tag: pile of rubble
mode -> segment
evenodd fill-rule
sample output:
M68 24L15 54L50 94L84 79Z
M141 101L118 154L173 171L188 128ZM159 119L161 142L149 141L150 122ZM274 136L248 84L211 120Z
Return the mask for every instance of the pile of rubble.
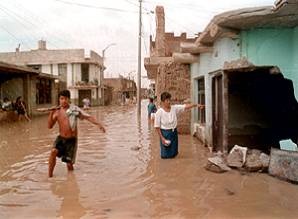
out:
M229 171L233 168L250 172L267 172L271 175L290 182L294 183L298 183L298 151L282 150L274 148L271 148L270 156L257 149L248 149L247 147L243 147L235 145L228 155L221 152L218 152L208 159L207 165L205 167L207 170L218 173L221 173Z
M268 172L270 158L268 155L256 149L248 149L247 147L243 147L235 145L228 155L226 155L220 152L216 153L212 158L208 158L208 162L205 168L213 172L220 173L228 171L232 168L244 169L250 172L257 172L255 171L264 172Z

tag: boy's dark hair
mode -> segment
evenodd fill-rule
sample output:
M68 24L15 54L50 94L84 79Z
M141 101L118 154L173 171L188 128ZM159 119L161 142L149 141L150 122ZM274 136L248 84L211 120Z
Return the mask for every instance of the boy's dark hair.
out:
M70 91L68 90L63 90L59 92L58 97L62 96L66 97L70 99Z
M154 100L151 96L149 99L150 104L151 103L153 103L153 99Z
M161 101L163 102L167 99L171 99L171 94L167 92L163 92L161 95Z

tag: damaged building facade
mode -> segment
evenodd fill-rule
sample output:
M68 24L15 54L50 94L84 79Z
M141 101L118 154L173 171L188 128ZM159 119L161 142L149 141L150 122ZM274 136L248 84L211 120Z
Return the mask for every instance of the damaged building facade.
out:
M156 93L158 106L160 102L160 94L165 91L171 93L173 103L182 103L190 99L190 70L189 65L181 63L175 62L172 57L173 53L180 51L180 43L184 42L187 43L194 43L197 38L187 38L186 33L183 33L179 36L175 36L174 33L169 33L165 32L165 19L164 8L161 6L156 6L156 34L155 41L152 40L152 36L150 36L150 57L144 59L144 63L148 78L152 80L151 88ZM186 134L190 132L190 112L184 112L178 119L178 132Z
M31 68L22 66L13 65L8 63L0 62L0 101L7 97L10 101L15 102L20 95L26 104L27 111L30 116L39 114L36 110L37 108L46 107L52 106L56 104L58 100L57 96L58 88L58 84L54 82L58 78L51 75L45 74ZM10 111L0 111L0 120L16 120L16 113L12 110Z
M177 62L181 61L189 63L191 71L191 100L206 105L205 109L192 111L192 130L201 141L215 150L228 151L236 144L254 148L259 148L265 151L272 147L279 147L279 140L290 139L297 144L298 133L297 124L298 73L298 0L293 0L287 1L277 1L275 6L242 9L223 13L214 17L194 44L181 44L181 52L173 55L173 59Z
M15 52L0 53L0 61L1 61L17 65L30 67L40 72L57 77L57 82L59 85L59 89L69 89L71 93L72 102L78 105L82 106L82 99L88 97L91 101L91 105L99 105L103 102L101 89L102 91L101 75L103 71L103 62L102 57L93 51L86 55L84 49L75 49L53 50L47 49L46 45L46 41L40 40L38 43L38 49L29 51L20 51L18 47Z

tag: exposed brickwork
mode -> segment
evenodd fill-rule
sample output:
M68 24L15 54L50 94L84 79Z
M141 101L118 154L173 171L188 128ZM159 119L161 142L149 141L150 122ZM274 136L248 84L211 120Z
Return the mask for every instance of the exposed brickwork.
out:
M144 64L147 71L148 78L155 80L156 84L156 89L155 93L158 97L158 103L160 100L160 95L163 91L167 91L171 93L172 97L173 103L183 103L185 100L190 99L190 72L189 65L185 65L176 63L169 61L170 59L166 57L172 57L173 52L180 52L180 42L195 42L198 37L191 38L187 38L186 33L183 33L179 36L175 36L174 33L165 33L165 19L164 8L161 6L156 6L156 37L154 42L150 35L150 58L145 59ZM191 119L190 112L185 112L179 117L178 124L178 129L179 133L190 133L190 121Z
M173 104L183 104L185 100L190 100L190 72L189 67L190 66L172 62L160 65L157 73L156 86L156 92L158 105L160 102L160 97L161 93L165 91L169 92L172 96L172 100ZM182 113L179 117L178 122L178 129L179 133L188 134L190 133L190 111Z

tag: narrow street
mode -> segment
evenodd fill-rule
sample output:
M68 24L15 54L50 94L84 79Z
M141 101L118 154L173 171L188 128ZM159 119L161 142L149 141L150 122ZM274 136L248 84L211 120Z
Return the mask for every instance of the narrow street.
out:
M0 218L131 218L297 218L298 212L298 191L297 186L262 173L241 173L235 170L222 174L217 174L209 172L204 169L208 155L208 150L194 138L189 135L179 135L179 154L177 158L169 160L160 160L159 149L159 140L152 126L147 120L146 101L142 101L142 120L137 121L136 106L115 106L92 108L89 112L105 124L107 130L106 134L101 133L95 126L85 121L79 121L79 146L74 173L67 173L65 164L58 160L54 173L54 178L47 178L49 152L58 131L57 126L52 130L47 130L47 116L33 118L32 122L23 122L0 125Z

